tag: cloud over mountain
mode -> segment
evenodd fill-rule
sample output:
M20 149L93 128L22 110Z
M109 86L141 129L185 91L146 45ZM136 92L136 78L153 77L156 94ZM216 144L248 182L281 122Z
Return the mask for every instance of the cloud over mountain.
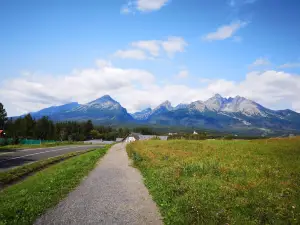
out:
M197 78L198 85L191 86L184 84L176 83L175 80L163 85L160 84L154 74L146 70L136 69L126 69L113 66L111 63L103 60L97 60L97 66L93 68L89 68L72 71L69 75L60 76L42 75L33 73L18 77L5 80L1 86L0 92L1 100L7 108L10 116L25 113L23 112L33 111L50 106L70 102L76 101L84 103L103 95L108 94L120 101L127 108L130 113L148 107L154 107L163 101L167 99L176 104L199 100L204 100L216 93L229 97L238 95L247 97L273 109L291 108L296 111L300 112L300 100L298 94L300 87L300 77L284 72L272 70L261 72L251 72L246 75L245 79L239 82L225 79L214 79L204 78L206 83L200 83Z

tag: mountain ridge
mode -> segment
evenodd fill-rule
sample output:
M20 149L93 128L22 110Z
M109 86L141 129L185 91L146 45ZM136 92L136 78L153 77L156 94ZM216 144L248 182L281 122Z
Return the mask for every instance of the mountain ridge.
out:
M251 100L240 96L225 98L218 94L216 94L205 101L195 101L188 104L181 103L174 108L170 101L165 101L160 104L154 109L148 108L141 111L130 114L121 104L108 95L105 95L93 101L83 104L75 102L59 106L50 107L39 111L31 113L33 117L38 118L42 116L48 116L55 121L72 120L80 121L90 119L96 123L103 124L114 124L116 125L129 123L151 125L157 125L187 127L205 128L225 130L240 129L257 129L271 132L275 129L277 130L300 131L300 114L289 109L283 110L271 110Z

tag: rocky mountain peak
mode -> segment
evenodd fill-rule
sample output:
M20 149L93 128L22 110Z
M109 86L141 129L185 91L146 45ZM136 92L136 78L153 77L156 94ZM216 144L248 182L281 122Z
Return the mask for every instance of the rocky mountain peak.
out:
M210 110L215 111L220 111L222 108L224 104L225 102L226 104L227 99L222 97L220 94L215 94L214 96L210 98L206 101L205 102L206 107Z
M110 97L112 96L106 95L103 96L95 100L92 100L94 101L87 103L89 104L101 103L99 104L109 102L116 103L118 103L113 99Z
M223 98L220 94L216 93L213 97L213 98L222 99Z
M167 100L165 101L158 106L157 108L165 107L166 109L171 110L172 108L171 102Z

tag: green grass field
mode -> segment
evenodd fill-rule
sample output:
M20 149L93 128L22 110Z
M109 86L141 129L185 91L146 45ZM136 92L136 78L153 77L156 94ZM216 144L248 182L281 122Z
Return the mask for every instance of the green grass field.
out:
M145 183L161 211L165 224L278 224L300 224L300 137L291 139L278 139L256 140L251 141L243 140L228 141L218 140L192 141L144 141L132 143L127 146L127 152L133 160L135 166L140 169L145 179Z
M62 162L49 167L29 177L21 182L6 188L0 192L0 225L17 224L32 224L36 218L46 211L49 208L54 206L80 183L83 177L87 175L89 171L93 169L100 157L104 155L110 146L107 146L102 149L95 150L66 160Z

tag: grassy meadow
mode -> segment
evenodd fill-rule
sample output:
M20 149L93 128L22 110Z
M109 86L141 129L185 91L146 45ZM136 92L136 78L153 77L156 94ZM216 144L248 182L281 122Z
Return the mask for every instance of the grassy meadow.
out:
M127 151L135 166L140 169L145 179L145 183L161 211L165 224L300 224L300 137L288 139L244 140L216 140L194 141L181 140L163 141L156 140L135 142L127 145Z

